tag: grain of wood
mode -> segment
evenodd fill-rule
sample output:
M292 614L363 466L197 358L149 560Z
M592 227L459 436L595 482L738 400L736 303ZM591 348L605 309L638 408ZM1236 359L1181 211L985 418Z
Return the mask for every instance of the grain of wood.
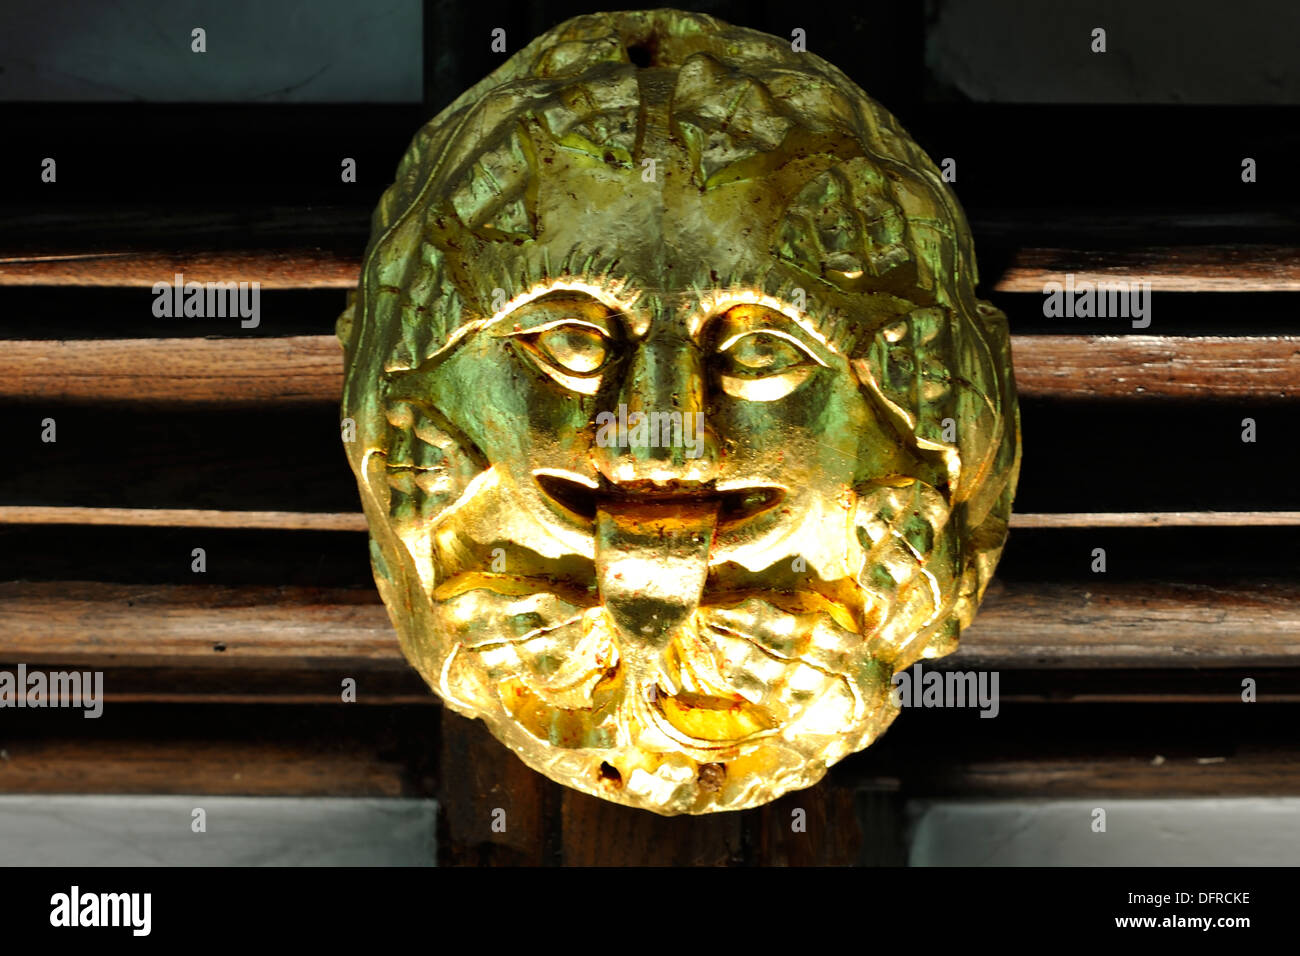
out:
M990 797L1165 796L1255 796L1300 794L1300 754L1292 750L1274 754L1235 754L1221 760L1191 757L1163 758L1111 755L1063 758L1046 755L1041 759L986 759L935 761L931 767L917 766L908 776L909 793L916 795L953 795Z
M1033 335L1012 337L1016 384L1023 397L1062 399L1134 399L1138 398L1229 399L1287 399L1300 397L1300 337L1222 337L1210 336L1188 337L1140 335L1108 336Z
M231 511L207 509L130 508L27 505L0 505L0 524L31 524L95 526L227 528L362 532L368 529L362 512ZM1010 526L1015 529L1115 527L1122 528L1155 527L1260 527L1300 525L1300 511L1206 511L1202 512L1135 512L1013 513Z
M1183 292L1255 292L1300 290L1300 247L1289 245L1189 245L1185 246L1150 246L1133 250L1058 248L1024 248L1015 252L1007 268L994 284L997 291L1043 293L1046 282L1063 282L1072 274L1076 289L1081 282L1148 282L1152 291Z
M310 401L338 401L342 394L343 362L341 347L331 335L266 338L164 338L31 341L9 341L0 352L0 397L71 401L146 402L218 402L251 403Z
M726 866L744 863L742 815L737 813L720 813L697 816L686 815L667 817L613 803L565 788L562 795L562 859L565 866Z
M0 582L0 660L24 661L129 660L141 666L171 664L268 667L302 666L314 661L369 666L400 660L400 649L383 607L373 590L322 589L264 586L238 588L200 585L128 585L88 582Z
M1052 513L1013 513L1010 526L1016 529L1042 528L1159 527L1255 527L1300 525L1300 511L1215 511L1193 512L1108 512Z
M973 625L963 635L958 650L944 662L953 667L1001 669L1045 667L1109 668L1138 667L1276 666L1300 664L1300 584L1292 582L1217 585L1200 583L1108 582L1098 579L1097 583L1009 582L994 579Z
M110 287L150 287L181 272L187 281L206 282L257 281L266 289L354 288L360 269L360 255L350 256L311 247L287 247L267 250L210 251L140 250L12 254L0 258L0 285L36 286L59 285ZM1134 250L1059 248L1023 248L1015 251L1006 270L993 284L998 292L1042 292L1047 281L1064 282L1068 273L1076 281L1115 281L1150 282L1153 291L1222 292L1300 291L1300 249L1291 245L1238 244L1228 245L1152 246Z
M291 289L354 288L360 269L360 257L341 255L310 248L298 249L176 252L164 251L137 251L15 255L0 258L0 286L50 286L151 287L159 282L172 283L176 274L183 274L185 282L258 282L263 289Z
M180 585L127 585L96 582L0 582L0 661L72 663L94 661L143 666L205 666L298 669L342 664L364 670L402 668L401 651L382 604L372 590ZM1103 583L1017 582L993 581L976 621L946 665L989 669L1272 666L1300 666L1300 583L1261 582L1215 585L1169 582Z
M771 803L746 813L744 820L755 857L765 865L782 866L849 866L859 862L865 842L870 842L871 836L865 833L858 817L857 796L853 790L837 785L832 775L813 787L788 794ZM870 866L892 861L873 860L866 861ZM878 825L882 820L871 821Z
M543 866L557 861L559 785L528 768L514 753L494 739L482 723L444 709L440 727L439 763L441 826L439 865L476 866L502 865Z
M266 338L158 338L86 340L20 340L7 342L0 354L0 397L67 401L251 403L338 402L343 382L342 351L333 335ZM1016 382L1022 396L1040 398L1101 399L1138 398L1235 398L1280 399L1300 397L1300 337L1227 337L1020 335L1012 337Z
M366 531L366 522L362 512L351 513L264 511L228 511L204 509L126 508L106 508L67 506L0 506L0 524L36 524L90 526L171 527L230 528L329 531Z
M418 793L400 756L378 753L363 740L333 738L314 741L274 742L224 738L218 735L208 739L64 738L57 736L19 737L7 728L4 759L0 760L0 793L113 793L354 796L409 796Z

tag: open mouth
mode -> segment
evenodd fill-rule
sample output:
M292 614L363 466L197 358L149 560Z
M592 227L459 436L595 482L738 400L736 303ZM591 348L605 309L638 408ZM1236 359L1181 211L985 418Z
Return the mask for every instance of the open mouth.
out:
M637 504L661 506L677 503L694 506L716 502L719 525L733 524L748 520L776 506L785 496L784 490L771 486L755 486L721 490L705 483L670 482L663 485L648 481L593 488L574 480L551 474L537 474L536 480L546 496L577 517L593 523L600 504L613 504L621 510L635 508Z

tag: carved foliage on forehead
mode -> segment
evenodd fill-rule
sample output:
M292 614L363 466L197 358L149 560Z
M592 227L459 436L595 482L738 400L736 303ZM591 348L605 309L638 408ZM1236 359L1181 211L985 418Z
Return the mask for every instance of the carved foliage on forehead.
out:
M711 53L695 53L679 68L671 103L671 127L688 152L695 185L708 192L742 180L766 180L775 193L792 197L771 238L772 255L828 284L833 293L887 292L926 305L973 306L975 269L962 214L930 160L885 111L855 88L841 73L816 58L763 48L743 61L722 62Z
M626 64L609 64L577 84L561 88L536 114L551 139L559 146L580 151L614 165L632 167L634 159L633 154L639 135L640 91L634 68Z
M678 74L671 109L673 129L685 143L697 185L707 188L741 176L739 170L730 178L724 173L754 157L777 151L796 122L780 110L768 88L756 77L725 66L707 54L696 54L685 63Z
M879 278L912 258L904 240L905 226L901 211L891 198L882 175L863 157L857 157L813 176L794 198L778 231L775 250L778 255L807 272L831 282L848 292L864 277Z
M536 209L530 195L530 184L536 173L535 147L528 136L519 128L509 130L470 164L451 193L450 203L460 223L485 240L528 240L536 234Z

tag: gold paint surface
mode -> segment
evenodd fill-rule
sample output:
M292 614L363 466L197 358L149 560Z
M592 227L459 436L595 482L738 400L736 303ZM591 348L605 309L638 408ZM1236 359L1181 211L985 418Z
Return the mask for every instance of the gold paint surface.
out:
M419 130L376 211L357 296L337 324L347 361L343 415L357 426L346 448L367 516L376 581L409 661L453 710L485 721L494 734L539 773L586 793L667 815L748 808L817 782L835 761L874 742L898 713L890 678L919 660L949 654L976 610L1005 542L1021 451L1006 317L975 295L976 263L964 214L933 164L890 115L830 64L779 39L699 15L661 10L579 16L535 40Z

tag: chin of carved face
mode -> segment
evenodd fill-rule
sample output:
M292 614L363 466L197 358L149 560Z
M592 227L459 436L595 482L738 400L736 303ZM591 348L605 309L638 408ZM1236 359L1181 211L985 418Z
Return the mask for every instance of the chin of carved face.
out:
M505 577L448 582L437 610L442 642L453 640L455 649L441 664L438 684L446 699L487 720L508 743L528 742L521 750L537 768L585 791L668 813L745 807L771 798L775 791L806 785L818 778L829 763L864 745L892 719L888 666L873 660L856 627L853 588L792 592L778 602L742 591L714 593L706 582L701 603L646 640L631 637L591 592L576 586L558 593L554 581Z

